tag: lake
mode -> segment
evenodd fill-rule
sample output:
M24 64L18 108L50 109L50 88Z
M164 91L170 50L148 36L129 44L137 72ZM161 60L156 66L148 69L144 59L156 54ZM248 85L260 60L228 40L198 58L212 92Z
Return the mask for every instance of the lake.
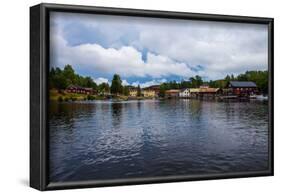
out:
M178 99L176 100L152 100L116 102L110 101L71 102L61 103L51 102L49 109L49 177L51 182L59 182L89 180L96 180L181 175L213 174L227 172L244 172L264 170L268 170L268 102L255 100L244 102L229 102L203 101L192 99Z

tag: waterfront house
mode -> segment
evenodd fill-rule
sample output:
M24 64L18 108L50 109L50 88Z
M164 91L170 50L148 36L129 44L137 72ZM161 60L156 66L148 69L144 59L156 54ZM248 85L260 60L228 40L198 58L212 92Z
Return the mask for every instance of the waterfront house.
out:
M70 93L85 94L94 94L97 92L92 88L88 88L75 85L71 85L66 88L66 92Z
M218 96L222 93L222 90L219 88L200 88L200 94L199 96L203 98L214 98Z
M137 95L138 91L137 93L137 88L134 87L130 87L129 90L129 96L133 97L137 97Z
M190 97L190 89L186 88L185 89L181 89L179 93L179 97L183 98L187 98Z
M155 95L155 96L159 96L160 89L160 85L152 85L143 89L148 89L154 91Z
M155 91L148 88L146 88L141 91L142 95L143 96L148 98L152 98L156 97L156 95Z
M238 96L249 96L254 95L258 93L257 85L254 82L250 81L229 81L227 87L229 90L229 94L235 95Z
M165 92L165 96L168 98L174 98L179 97L180 90L178 89L169 89L171 90L166 90Z
M207 86L202 86L204 87L196 88L190 88L189 91L190 92L189 96L193 98L214 98L218 96L222 93L222 90L219 88L210 88Z
M144 97L155 98L153 97L158 97L159 95L160 90L160 86L158 85L153 85L142 89L142 94Z

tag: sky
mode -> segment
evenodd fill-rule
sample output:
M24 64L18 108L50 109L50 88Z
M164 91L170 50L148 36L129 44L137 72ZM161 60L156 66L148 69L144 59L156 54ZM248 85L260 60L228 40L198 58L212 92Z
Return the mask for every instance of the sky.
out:
M50 67L58 67L63 68L66 64L70 64L78 74L92 77L95 82L99 84L103 82L111 83L112 76L116 73L121 76L123 85L131 85L145 87L168 81L177 81L186 80L196 75L200 75L204 81L222 79L228 74L237 75L246 71L255 70L267 70L268 64L268 38L267 25L200 21L119 16L57 12L51 12L50 17Z

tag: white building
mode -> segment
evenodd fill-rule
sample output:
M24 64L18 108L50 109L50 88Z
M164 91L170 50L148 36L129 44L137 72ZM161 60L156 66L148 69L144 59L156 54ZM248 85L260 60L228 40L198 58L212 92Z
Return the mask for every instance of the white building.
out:
M190 91L187 87L186 89L181 89L179 93L179 97L184 97L182 98L186 97L190 97Z

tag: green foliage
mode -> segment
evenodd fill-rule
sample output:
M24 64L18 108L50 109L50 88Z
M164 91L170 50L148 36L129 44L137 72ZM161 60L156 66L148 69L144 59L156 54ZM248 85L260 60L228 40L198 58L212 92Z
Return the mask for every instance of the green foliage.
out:
M68 86L67 79L65 79L63 71L61 69L57 67L57 68L54 69L54 68L51 69L49 77L49 82L50 88L55 88L61 90L59 89L64 89Z
M129 96L129 87L128 86L124 86L123 89L123 95L128 96Z
M241 74L237 76L237 80L242 81L251 81L255 82L258 88L262 93L267 94L268 92L268 71L248 71L244 74Z
M196 88L200 87L203 83L203 81L201 77L197 75L195 77L191 77L189 80L192 88Z
M121 79L119 75L118 74L114 74L112 81L111 87L110 89L112 94L122 94L123 92L122 80Z
M223 85L219 85L216 87L220 87L222 88L226 87L227 82L230 81L236 81L234 80L241 81L250 81L255 82L260 92L264 93L262 94L267 94L268 92L268 71L245 71L247 72L237 75L236 77L232 75L231 76L227 75L223 81L224 81L224 83Z
M129 87L123 87L121 78L117 73L113 76L111 88L108 83L102 83L99 85L96 84L92 78L88 76L84 77L77 74L75 72L71 65L66 65L62 70L58 67L50 69L49 76L49 85L50 89L57 89L58 91L62 91L72 84L84 87L92 88L102 94L110 92L113 94L122 94L128 97L129 93ZM171 89L196 88L200 87L202 84L206 84L214 88L225 88L228 82L233 80L242 81L252 81L256 83L258 88L262 93L267 94L268 92L268 71L246 71L245 73L234 76L233 74L227 75L224 79L204 82L202 78L198 74L194 77L189 78L189 80L183 80L179 83L175 81L165 82L160 85L159 97L165 97L165 91ZM137 89L137 96L141 96L141 90L139 85ZM60 101L67 101L70 99L57 99ZM86 97L92 99L93 97Z
M159 97L165 97L165 92L166 88L165 90L165 85L163 84L160 85Z
M67 83L70 84L74 83L76 80L75 81L76 77L75 72L71 65L67 64L64 68L62 73L64 78L65 78Z
M196 88L200 87L203 83L203 81L201 77L197 75L195 77L191 77L188 81L184 80L183 80L179 83L175 81L166 82L161 84L160 83L160 87L159 96L161 97L165 97L165 92L166 90L175 89L192 88Z
M76 101L78 99L75 97L71 97L71 101Z
M86 87L95 89L96 90L97 89L97 85L93 80L92 78L87 76L87 78L86 76L83 80L83 78L81 79L85 82L81 84L81 85Z
M140 85L138 85L137 90L137 96L140 97L141 95L141 90Z
M97 89L97 85L93 80L91 77L84 77L77 74L75 72L71 65L66 65L62 71L59 67L53 68L51 69L49 75L49 85L50 89L54 88L59 90L63 90L67 88L68 86L72 84L74 85L78 85L82 87L86 87L95 89L96 90Z
M62 96L59 96L58 99L59 102L63 102L63 100Z
M235 77L233 74L229 75L227 75L224 79L218 80L212 80L204 82L203 81L201 77L197 75L195 77L191 77L188 82L184 80L179 83L175 82L175 81L163 83L160 86L160 90L159 94L160 98L165 96L165 91L171 89L195 88L199 87L203 84L209 85L209 87L216 88L224 88L226 87L228 82L237 80L238 81L251 81L255 82L258 88L262 93L267 94L268 92L268 71L248 71Z
M191 88L192 86L190 82L188 81L183 80L182 82L181 80L180 87L181 89L186 88Z
M224 80L217 80L213 81L211 80L208 82L206 83L210 86L208 87L217 88L225 88L227 84L227 81L223 79Z
M95 97L92 95L88 95L87 98L87 100L95 100Z
M108 83L100 83L102 84L98 85L98 89L99 93L103 94L104 96L105 93L109 93L110 91L110 87Z

